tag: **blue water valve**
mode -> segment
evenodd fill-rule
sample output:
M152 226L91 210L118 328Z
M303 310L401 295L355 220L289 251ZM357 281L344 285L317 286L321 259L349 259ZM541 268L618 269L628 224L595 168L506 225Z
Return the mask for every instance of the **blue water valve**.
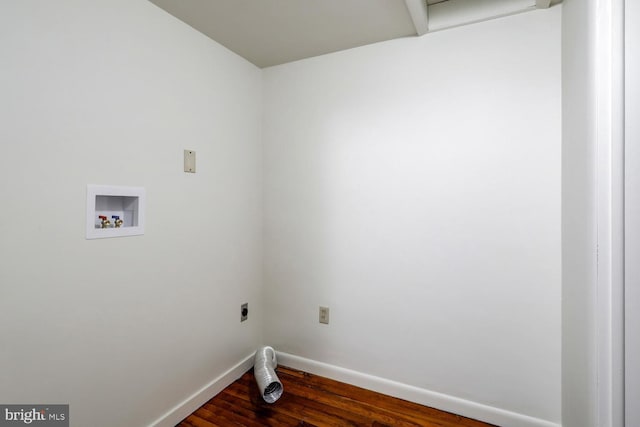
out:
M123 220L121 220L119 215L112 215L112 217L110 217L114 220L114 224L116 228L120 228L122 226L123 222Z

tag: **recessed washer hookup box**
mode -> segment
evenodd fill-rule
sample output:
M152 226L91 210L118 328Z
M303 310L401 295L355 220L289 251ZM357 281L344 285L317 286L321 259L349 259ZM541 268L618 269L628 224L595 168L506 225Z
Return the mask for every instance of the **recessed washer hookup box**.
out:
M94 239L143 235L144 231L145 211L145 189L141 187L111 186L102 185L87 185L86 232L86 239Z

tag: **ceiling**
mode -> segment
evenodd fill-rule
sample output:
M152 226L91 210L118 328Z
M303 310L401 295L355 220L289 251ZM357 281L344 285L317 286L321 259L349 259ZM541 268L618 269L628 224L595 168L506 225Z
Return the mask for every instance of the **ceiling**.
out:
M504 7L532 9L541 4L549 7L549 0L225 0L149 0L154 4L261 68L392 39L421 35L432 29L439 29L437 18L448 27L462 24L449 16L461 15L460 10L482 10L485 15L489 13L500 16L517 12ZM472 22L488 19L488 17L466 12L466 20ZM437 17L448 15L448 21Z

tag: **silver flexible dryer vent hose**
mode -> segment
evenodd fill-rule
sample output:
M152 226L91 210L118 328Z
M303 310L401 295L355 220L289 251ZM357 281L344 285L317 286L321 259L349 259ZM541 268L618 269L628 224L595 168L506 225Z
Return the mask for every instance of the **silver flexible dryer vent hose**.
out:
M254 374L258 387L263 398L268 403L273 403L279 399L283 392L283 386L275 372L275 368L277 367L276 354L272 347L266 346L256 350L254 361Z

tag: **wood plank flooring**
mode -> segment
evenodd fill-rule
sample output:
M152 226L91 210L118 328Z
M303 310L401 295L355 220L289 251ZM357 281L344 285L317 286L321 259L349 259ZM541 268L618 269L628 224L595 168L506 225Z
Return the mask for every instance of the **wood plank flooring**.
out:
M409 402L315 375L284 367L278 367L277 374L283 384L284 392L281 398L274 404L268 404L263 401L254 379L252 369L180 423L177 427L210 427L241 426L254 427L275 426L280 427L293 426L322 427L326 426L409 427L451 427L455 426L472 427L487 427L491 425Z

